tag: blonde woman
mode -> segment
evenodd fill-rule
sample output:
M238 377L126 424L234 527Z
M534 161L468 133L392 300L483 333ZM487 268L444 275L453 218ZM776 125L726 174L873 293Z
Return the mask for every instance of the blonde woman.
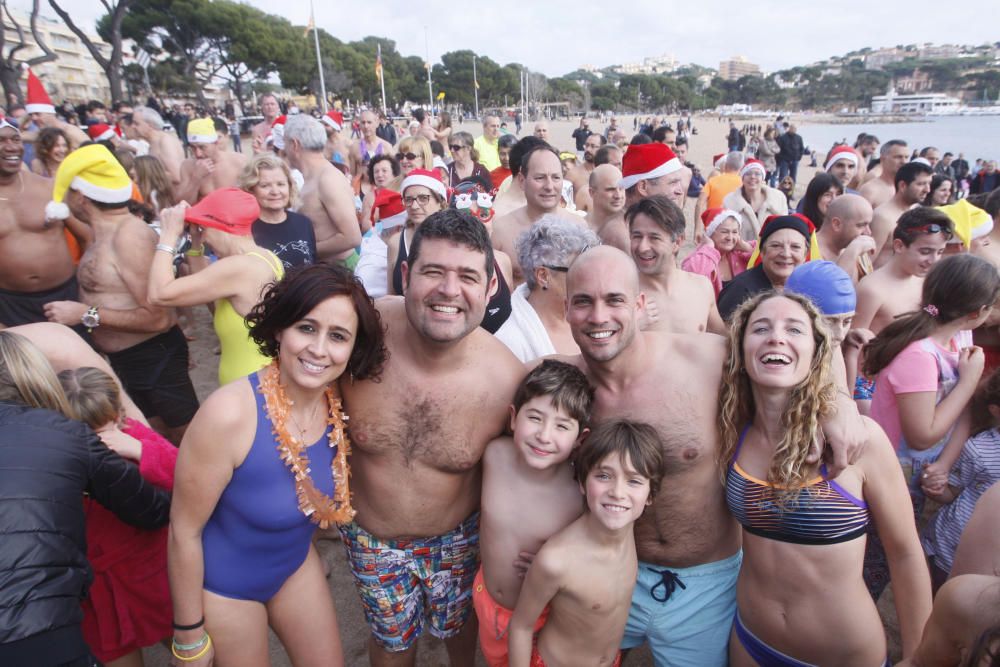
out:
M316 243L313 225L309 218L291 210L298 198L298 188L286 163L275 155L263 153L254 156L239 175L238 187L256 197L260 210L260 216L252 223L252 235L257 245L270 251L279 258L286 269L314 263L316 259Z
M86 596L92 573L88 563L84 524L84 494L114 512L121 519L139 528L154 529L167 524L170 502L168 493L144 481L137 468L105 446L91 429L64 416L69 410L61 385L43 353L26 338L10 331L0 331L0 461L0 571L4 572L0 595L0 665L92 664L93 659L82 634L80 603Z
M735 667L760 664L779 665L825 664L871 666L886 664L887 647L880 617L861 576L868 522L874 521L887 550L905 658L914 652L931 609L930 580L916 532L906 488L887 437L875 423L866 419L869 441L859 457L834 480L828 478L825 466L809 455L823 436L818 422L833 412L836 389L830 372L831 338L817 309L806 298L795 294L768 292L748 300L733 316L727 357L719 396L720 466L725 476L727 506L743 527L744 559L737 583L737 609L730 644L730 663Z
M411 137L404 137L400 142L396 156L400 166L400 178L405 178L413 169L431 169L433 164L433 153L429 141L421 136ZM398 190L398 186L393 188Z

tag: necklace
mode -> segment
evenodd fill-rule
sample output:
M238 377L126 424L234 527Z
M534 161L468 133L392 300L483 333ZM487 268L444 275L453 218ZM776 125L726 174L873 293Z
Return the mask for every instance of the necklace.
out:
M16 195L21 195L24 191L24 186L22 173L19 171L17 175L19 183L19 189ZM0 197L0 201L10 201L11 197Z
M325 391L328 412L327 423L333 427L328 437L330 447L337 447L337 452L331 463L331 472L335 483L334 497L330 498L318 490L310 477L309 461L304 442L289 435L285 422L291 417L292 404L279 380L279 363L275 360L262 371L260 389L265 398L266 407L278 445L277 450L294 477L299 510L322 529L326 529L333 523L342 524L351 521L355 513L350 503L349 476L347 461L350 445L344 429L347 416L342 413L340 399L335 398L332 388L328 387Z

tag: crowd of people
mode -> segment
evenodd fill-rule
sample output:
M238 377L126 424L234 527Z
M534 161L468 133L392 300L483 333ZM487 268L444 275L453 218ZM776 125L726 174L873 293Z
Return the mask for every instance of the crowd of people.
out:
M996 665L1000 651L1000 313L1000 197L995 166L866 134L826 152L819 173L795 189L803 141L785 120L733 129L710 166L688 161L689 142L702 141L691 116L636 119L631 138L612 116L601 133L584 117L570 137L556 137L544 119L522 137L488 114L478 137L420 108L403 129L375 110L285 113L271 94L242 151L224 117L190 115L178 126L152 105L87 105L79 126L57 110L33 75L25 105L0 119L0 416L0 665L141 666L143 648L166 641L175 665L268 665L270 627L296 666L348 664L317 535L341 540L370 632L367 657L372 665L415 664L418 638L427 633L443 640L452 665L619 665L630 650L646 644L656 665L885 665ZM206 304L219 344L218 388L201 401L190 377L189 331ZM890 583L900 635L894 656L876 603ZM576 152L552 146L572 139Z

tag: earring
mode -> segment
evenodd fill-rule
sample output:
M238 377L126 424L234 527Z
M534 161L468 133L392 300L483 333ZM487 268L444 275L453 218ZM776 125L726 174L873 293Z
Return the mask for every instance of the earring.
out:
M543 284L542 287L543 290L547 290L548 288L547 289L547 284Z

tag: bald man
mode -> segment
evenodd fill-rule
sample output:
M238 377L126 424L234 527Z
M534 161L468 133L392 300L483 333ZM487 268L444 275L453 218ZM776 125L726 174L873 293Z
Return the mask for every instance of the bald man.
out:
M540 121L535 124L534 129L533 135L537 138L541 139L547 143L549 142L549 124L545 121Z
M498 116L491 115L484 118L482 125L484 134L474 140L474 147L479 157L479 161L489 172L500 166L499 151L498 145L500 130L500 120Z
M625 191L620 184L622 174L618 168L610 164L604 164L594 168L589 177L588 190L591 205L586 218L587 225L597 234L603 244L612 246L626 252L629 248L628 232L624 217L625 199Z
M362 136L350 147L349 160L351 173L354 177L361 176L365 178L368 162L377 155L392 154L393 146L377 135L378 119L374 112L366 110L360 114L359 121Z
M866 199L856 194L846 194L837 197L830 203L822 226L815 233L823 259L835 262L850 275L856 286L860 279L871 273L876 245L871 233L873 209Z

